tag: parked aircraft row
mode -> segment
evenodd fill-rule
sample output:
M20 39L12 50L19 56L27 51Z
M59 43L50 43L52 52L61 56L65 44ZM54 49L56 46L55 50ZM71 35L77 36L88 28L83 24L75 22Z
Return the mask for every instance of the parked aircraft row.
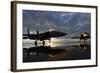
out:
M27 39L27 38L32 40L36 40L35 43L36 46L37 44L37 42L38 40L43 42L43 45L45 45L45 41L43 40L49 40L49 44L51 42L51 38L61 37L66 35L68 34L60 31L57 31L53 29L50 29L50 30L43 33L41 33L37 30L36 29L36 34L34 34L30 33L30 29L28 27L27 29L27 34L23 34L23 39ZM79 38L81 40L79 41L84 40L84 44L88 38L90 38L89 34L86 32L84 32L79 35L81 36L71 37L73 39Z

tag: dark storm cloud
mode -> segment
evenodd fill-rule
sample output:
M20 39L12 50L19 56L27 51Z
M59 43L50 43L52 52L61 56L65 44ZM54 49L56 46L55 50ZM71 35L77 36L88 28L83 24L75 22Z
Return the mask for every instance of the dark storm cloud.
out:
M91 25L90 21L91 19L90 15L91 17L90 13L86 13L70 12L64 12L48 11L41 11L27 10L23 10L23 26L24 30L23 28L23 33L26 33L26 28L30 28L31 32L35 32L37 28L39 31L40 32L45 32L52 28L56 30L62 31L67 33L70 35L68 36L79 34L81 32L85 32L85 31L89 33L90 33L90 26L91 28L90 23Z

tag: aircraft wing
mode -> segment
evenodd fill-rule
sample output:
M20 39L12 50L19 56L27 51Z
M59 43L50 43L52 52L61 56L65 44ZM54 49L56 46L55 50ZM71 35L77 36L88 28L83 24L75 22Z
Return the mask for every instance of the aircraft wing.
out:
M23 39L27 39L28 38L28 34L23 34Z
M37 35L35 34L28 34L30 35L26 34L23 34L23 39L28 39L26 38L32 39L36 39L37 37Z
M23 34L23 38L27 38L31 39L35 40L33 39L43 40L50 39L52 37L60 37L66 35L65 33L57 31L50 31L42 33L32 34L27 35L29 34Z
M75 37L70 37L73 39L81 38L77 36Z

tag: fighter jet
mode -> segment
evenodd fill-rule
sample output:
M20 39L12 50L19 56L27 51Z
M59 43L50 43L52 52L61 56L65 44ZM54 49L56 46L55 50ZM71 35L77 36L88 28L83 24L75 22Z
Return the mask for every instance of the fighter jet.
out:
M29 28L27 28L27 33L29 34L23 34L23 39L27 39L28 38L33 40L37 40L35 41L35 45L37 45L37 42L38 40L43 42L43 45L45 45L45 41L43 40L49 40L49 44L51 39L52 38L64 36L66 35L66 33L54 30L55 29L51 29L48 31L43 33L39 33L38 29L37 31L36 29L36 34L31 34Z
M79 38L81 43L82 39L83 40L85 44L87 41L87 39L91 38L90 37L89 33L85 32L82 32L79 36L73 37L70 38L75 39Z

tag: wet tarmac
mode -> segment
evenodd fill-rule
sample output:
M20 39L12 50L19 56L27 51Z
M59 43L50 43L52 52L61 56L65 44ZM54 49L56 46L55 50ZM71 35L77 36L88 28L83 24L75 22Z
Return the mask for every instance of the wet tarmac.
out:
M87 59L91 59L91 49L90 44L82 44L74 45L76 44L72 45L67 45L66 43L66 46L55 47L47 46L33 46L32 48L32 46L28 48L23 48L23 62L25 63L32 62L36 62L51 61L62 61L67 60L65 61L70 60L80 60Z

